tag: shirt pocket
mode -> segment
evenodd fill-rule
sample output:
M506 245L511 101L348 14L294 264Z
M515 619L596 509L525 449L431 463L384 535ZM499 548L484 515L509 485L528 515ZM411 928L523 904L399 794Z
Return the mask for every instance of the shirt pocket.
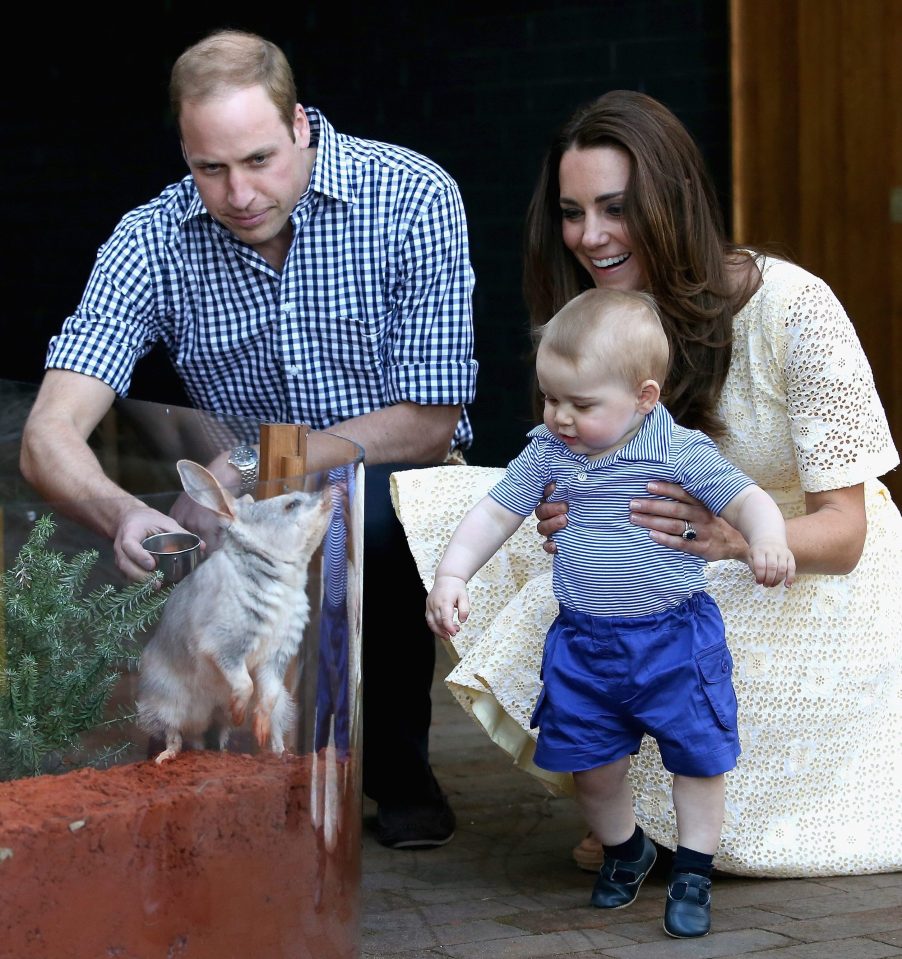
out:
M394 313L390 311L376 315L351 315L345 312L328 314L318 325L316 335L323 359L343 368L380 369L386 362L385 350L394 321Z

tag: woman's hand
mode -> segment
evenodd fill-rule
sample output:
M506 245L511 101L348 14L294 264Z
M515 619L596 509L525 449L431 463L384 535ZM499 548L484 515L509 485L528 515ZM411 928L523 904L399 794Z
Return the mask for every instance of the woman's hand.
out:
M544 488L544 498L534 512L539 521L536 528L540 536L547 537L542 547L549 554L556 552L556 545L550 537L565 527L567 523L566 513L568 504L564 502L547 503L547 499L553 492L555 485L552 481Z
M745 559L749 547L742 535L726 521L716 516L677 484L654 481L647 484L648 491L656 496L664 496L668 499L637 498L631 501L630 521L635 525L648 529L651 539L662 545L701 557L710 562L725 559ZM696 538L688 541L682 538L687 521L696 532Z
M741 534L724 520L714 515L679 485L655 481L648 484L648 491L654 495L668 497L664 499L639 498L631 501L630 521L635 525L648 529L650 537L659 544L702 557L708 561L727 559L745 559L748 546ZM548 503L544 498L536 509L537 532L546 538L542 548L552 555L556 550L556 544L549 537L565 527L567 522L567 504L563 502ZM687 520L696 532L696 538L690 541L684 540L681 534L685 531ZM552 494L554 487L552 482L543 490L546 498Z

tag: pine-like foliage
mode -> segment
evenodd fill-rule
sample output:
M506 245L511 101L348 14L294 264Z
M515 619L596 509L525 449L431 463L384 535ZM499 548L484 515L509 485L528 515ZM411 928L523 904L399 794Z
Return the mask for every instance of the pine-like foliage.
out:
M116 749L99 749L87 756L82 748L80 735L105 723L121 723L132 717L126 715L104 720L105 709L123 670L135 668L140 652L139 636L158 619L170 591L158 588L159 574L121 588L106 584L83 596L86 582L98 558L97 550L86 550L69 559L46 547L57 525L49 515L37 520L14 565L0 577L0 615L5 616L0 626L0 779L13 779L85 765L107 765L128 743Z

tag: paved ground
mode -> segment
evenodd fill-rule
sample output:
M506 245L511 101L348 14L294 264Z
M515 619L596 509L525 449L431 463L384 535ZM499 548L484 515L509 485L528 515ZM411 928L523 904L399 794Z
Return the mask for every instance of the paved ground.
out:
M449 662L441 648L434 692L433 765L459 817L456 836L447 846L431 851L390 851L378 845L365 825L363 849L362 959L564 959L571 956L581 959L732 959L753 956L757 959L879 959L902 956L902 873L813 879L763 880L715 875L712 933L700 940L672 940L662 930L663 897L668 864L662 855L633 906L608 914L587 905L593 876L575 868L569 852L581 834L582 825L572 800L553 798L529 776L513 768L501 750L489 741L451 698L441 681ZM368 800L364 804L365 818L375 812Z

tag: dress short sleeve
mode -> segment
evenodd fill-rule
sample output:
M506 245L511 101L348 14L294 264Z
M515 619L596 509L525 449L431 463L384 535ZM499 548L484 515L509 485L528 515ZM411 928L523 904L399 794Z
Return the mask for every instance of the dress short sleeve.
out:
M850 318L829 286L821 279L793 264L771 258L762 263L763 285L734 319L733 360L720 409L732 432L723 445L724 453L767 489L799 489L814 492L848 487L885 474L900 463L869 363Z

